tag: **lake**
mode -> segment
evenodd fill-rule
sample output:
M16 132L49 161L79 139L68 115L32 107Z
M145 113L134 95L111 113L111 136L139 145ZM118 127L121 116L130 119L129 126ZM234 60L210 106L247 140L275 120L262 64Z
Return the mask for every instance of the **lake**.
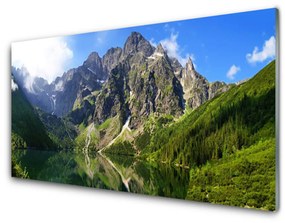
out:
M79 185L89 187L106 189L161 196L185 199L189 183L189 169L174 167L170 165L161 163L150 164L134 157L118 155L103 154L92 152L82 151L78 152L70 151L57 151L35 150L13 150L13 156L28 173L30 179L68 184Z

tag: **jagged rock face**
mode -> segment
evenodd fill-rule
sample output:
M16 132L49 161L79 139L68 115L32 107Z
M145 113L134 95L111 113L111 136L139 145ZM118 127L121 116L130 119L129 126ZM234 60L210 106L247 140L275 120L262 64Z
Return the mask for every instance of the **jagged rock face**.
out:
M107 74L104 70L102 60L97 53L91 53L88 58L83 64L83 65L75 69L71 69L60 78L55 81L54 85L56 104L54 114L61 116L65 115L71 111L74 107L75 103L80 104L86 96L90 95L94 91L101 90L102 86L106 79ZM61 85L61 87L57 87L57 85Z
M109 49L105 55L103 57L103 63L105 68L108 74L109 73L110 73L113 68L115 68L116 64L117 66L122 57L122 49L118 47L117 48L113 48Z
M130 36L128 38L124 46L123 53L124 58L139 52L143 53L143 55L147 57L153 54L153 53L155 49L140 33L136 32L132 32Z
M170 58L171 65L174 73L175 75L178 79L180 81L182 77L182 72L183 68L182 66L176 58Z
M113 117L121 113L122 122L127 118L129 111L126 102L126 94L128 90L127 80L126 77L126 73L128 72L129 68L128 64L123 64L121 63L112 70L108 80L104 87L98 96L96 100L95 110L94 117L95 122L100 123L104 122L108 118Z
M176 116L183 114L183 91L180 83L173 72L169 58L161 46L156 49L150 57L145 57L144 52L138 52L133 54L125 59L116 67L112 71L108 80L101 93L97 98L94 118L97 122L101 123L109 117L113 117L123 111L124 117L121 118L124 122L130 114L131 116L130 127L135 128L142 124L146 117L153 113L160 114L170 114Z
M129 73L129 83L131 92L129 105L132 116L131 122L131 126L135 128L143 122L144 118L149 116L151 113L162 114L170 114L176 116L180 116L183 112L183 93L182 88L179 81L175 76L172 70L169 62L167 57L163 56L156 58L154 62L150 61L146 63L146 65L141 67L141 70L135 70Z
M68 113L68 112L72 110L72 108L77 96L77 92L79 91L80 87L81 77L77 71L77 69L73 70L71 70L66 73L67 77L65 81L63 81L61 90L57 91L54 92L53 103L53 114L54 114L58 116L62 116Z
M219 82L209 83L206 78L199 74L195 69L192 61L189 57L189 61L186 64L181 73L181 78L180 80L183 87L184 93L184 98L186 102L186 105L190 107L188 108L194 109L198 107L215 96L217 94L225 91L228 90L229 86L222 82Z
M90 64L84 62L84 65L77 68L69 70L68 72L64 74L62 78L58 78L53 84L52 82L53 90L52 94L53 100L53 113L59 116L63 116L70 112L74 107L75 102L78 104L80 104L86 96L90 95L92 91L100 90L104 81L106 75L103 71L103 67L99 66L95 69L93 64L91 72Z
M46 80L43 78L39 77L35 77L34 79L33 86L33 90L36 92L45 91L49 91L51 90L49 85L47 81L48 80Z
M156 55L157 56L161 56L162 58L162 56L166 57L167 55L162 45L163 44L159 44L155 50L154 55L155 56Z
M157 92L157 87L155 83L154 72L150 73L147 69L148 64L146 63L147 57L154 53L154 49L149 42L144 39L141 34L134 32L127 40L124 46L122 57L116 59L122 61L113 69L112 69L108 80L98 97L96 103L94 118L96 122L101 123L110 117L114 117L118 114L123 114L121 118L123 123L130 114L133 120L142 115L148 115L152 112L155 112L155 99ZM106 53L110 55L116 52L114 49ZM141 76L145 74L145 77Z
M223 82L217 81L216 82L210 83L209 88L209 92L208 94L209 96L208 100L212 99L214 97L218 94L226 91L229 90L230 86Z
M190 108L194 109L198 107L205 102L208 98L208 88L209 84L207 80L195 70L192 62L190 58L188 62L187 62L185 67L182 72L181 84L182 84L184 92L184 98L186 102L186 103Z
M88 70L94 74L99 80L105 80L107 77L107 75L105 71L104 70L103 66L103 62L101 58L99 56L97 52L92 52L88 57L86 61L83 64L82 68L84 68Z
M39 77L35 77L33 82L32 85L32 93L28 91L25 90L25 93L28 98L30 101L30 103L36 105L36 107L42 107L49 112L52 112L52 104L50 99L51 89L50 85L48 83L45 79Z
M72 111L68 114L68 116L71 122L76 125L83 123L86 125L88 125L92 120L92 116L94 112L95 107L93 105L92 106L88 100L83 100L80 107Z

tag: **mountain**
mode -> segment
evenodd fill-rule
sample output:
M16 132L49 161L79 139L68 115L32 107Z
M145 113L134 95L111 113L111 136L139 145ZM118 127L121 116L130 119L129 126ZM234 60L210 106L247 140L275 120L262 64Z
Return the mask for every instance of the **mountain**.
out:
M152 117L144 122L143 130L136 134L124 126L118 137L104 149L106 155L120 154L136 156L156 166L160 163L173 166L179 169L190 169L190 179L186 199L214 203L251 208L255 208L272 211L276 209L276 132L275 107L275 61L272 61L252 78L241 84L233 86L226 92L220 94L209 100L194 110L185 114L175 121L167 116Z
M273 61L248 81L242 84L234 86L228 91L208 101L189 114L187 114L179 121L166 128L160 129L153 133L149 142L144 151L150 159L158 159L164 162L169 162L184 166L198 166L204 164L209 160L221 158L228 154L232 154L237 151L259 142L262 139L275 139L275 61Z
M137 128L151 113L164 114L171 114L175 116L180 116L183 112L183 90L178 80L173 73L169 59L167 55L164 51L161 45L154 51L151 45L146 45L146 40L136 33L133 33L134 36L129 37L125 46L124 52L132 52L128 56L119 63L111 72L109 78L97 98L95 109L94 119L99 123L104 122L107 118L116 116L117 114L121 114L124 123L130 115L131 119L130 124L132 128ZM136 51L139 47L136 46L143 46L143 51ZM131 43L135 44L132 47Z
M118 48L110 48L103 57L103 63L105 68L108 74L109 73L110 73L113 68L115 68L116 64L117 66L122 57L122 52L123 52L122 48L116 47Z
M132 32L130 36L127 39L124 45L123 52L123 57L125 58L129 56L133 56L134 54L141 53L145 56L147 57L151 55L154 51L155 49L140 33L136 32Z
M223 82L218 82L218 81L211 83L208 82L206 78L199 74L195 69L192 61L190 57L188 61L186 64L185 68L182 69L181 74L181 79L180 79L182 86L184 90L184 98L186 102L186 104L189 108L193 109L197 108L208 100L213 98L217 93L220 93L226 91L231 87Z
M55 145L49 137L47 132L37 113L26 98L23 92L20 87L16 84L12 78L12 82L16 87L12 88L12 149L19 148L31 147L44 148L53 148Z
M54 143L56 148L59 149L70 149L74 147L74 141L77 135L77 131L75 127L72 122L71 122L66 118L61 118L51 114L44 112L40 109L36 109L36 111L40 119L43 124L48 135Z
M275 105L276 101L275 80L275 60L270 63L250 79L234 84L228 84L218 81L211 83L196 70L190 57L184 67L178 60L169 56L161 44L154 48L139 32L132 32L122 48L110 48L102 58L96 52L92 52L81 66L69 70L51 83L39 77L33 78L25 68L20 69L12 68L12 148L34 147L43 148L73 149L82 156L79 160L80 180L88 177L88 185L92 185L93 179L98 184L97 174L101 175L102 182L108 178L94 167L101 159L109 165L105 171L113 175L109 170L117 171L127 189L147 188L152 191L154 185L149 176L154 174L139 168L140 162L146 163L147 168L152 167L163 170L159 175L165 175L162 181L168 180L172 183L166 188L163 181L155 194L173 196L174 190L182 198L193 200L270 210L275 210L275 154L276 150ZM13 174L24 178L28 176L24 166L18 160L14 149L12 158ZM120 171L126 168L117 168L111 158L125 163L129 159L133 160L132 168L125 171L133 177L124 177ZM69 162L65 153L59 152L67 166L71 166L70 173L74 178L74 168L78 167L75 163ZM146 181L134 174L134 169L146 177ZM186 175L185 181L181 182L179 171ZM59 163L58 159L49 159L52 164ZM170 175L168 168L174 170ZM82 171L83 167L87 169L86 173ZM120 179L116 183L122 186ZM93 159L98 154L99 160Z
M25 68L20 69L12 68L12 72L27 98L33 106L38 108L45 113L58 116L77 126L79 133L78 137L82 139L81 133L87 134L81 127L88 128L94 123L98 133L96 150L105 146L119 134L127 120L129 129L136 131L135 135L139 134L146 122L153 118L158 119L177 119L186 112L197 108L218 94L228 90L230 86L222 82L209 83L206 79L196 71L190 58L184 68L176 58L169 57L166 51L160 43L155 49L139 32L132 32L122 48L110 48L102 58L95 52L91 53L81 66L69 70L49 84L45 79L37 77L33 78ZM118 125L118 129L112 125L105 125L111 120ZM99 129L100 125L109 127ZM47 122L47 128L52 129Z
M52 83L53 88L52 97L53 104L54 110L53 108L53 113L59 116L63 116L67 114L74 109L78 107L85 97L92 94L92 92L100 90L106 78L102 69L101 71L102 73L97 74L97 69L92 69L89 67L90 65L88 60L86 60L83 65L75 69L72 69L65 73L61 78L57 78L54 83Z
M28 99L33 106L37 107L46 112L54 114L58 116L64 116L78 106L83 101L85 97L92 94L92 92L100 90L107 77L107 75L102 60L96 52L92 52L88 57L86 61L82 65L77 68L71 69L66 72L60 77L56 78L56 80L49 84L42 78L32 78L25 68L20 69L12 68L12 72L16 79L19 83ZM29 85L25 84L27 83L32 83Z
M39 107L43 110L50 113L53 111L52 103L51 98L48 93L51 92L51 88L48 83L47 81L42 78L38 77L33 78L25 67L19 68L12 67L12 76L13 74L15 80L22 90L29 102L34 106Z
M186 106L192 109L195 109L218 93L228 90L229 86L222 82L209 83L206 79L195 70L192 62L190 58L184 69L176 58L169 58L166 52L160 43L155 49L139 32L132 32L126 41L123 48L110 48L102 58L95 52L91 53L80 67L69 70L50 84L42 78L32 78L28 71L24 67L20 69L12 68L12 72L16 80L22 88L26 96L32 105L48 113L54 114L61 117L69 115L73 118L75 125L84 120L90 122L92 118L90 114L95 112L94 120L102 123L106 118L114 116L114 112L123 107L127 109L129 114L125 114L121 121L126 121L128 115L132 115L131 124L135 128L143 121L138 117L142 116L147 117L154 112L160 114L165 113L177 116L181 115ZM111 93L107 93L113 89L109 89L115 82L114 75L118 75L119 72L125 83L125 89L115 88L121 92ZM115 94L105 100L113 100L116 96L116 109L111 104L104 101L103 94L98 93L105 91L104 95ZM94 107L97 96L101 98ZM88 113L87 117L83 117L86 112ZM109 82L103 86L106 81ZM98 105L101 103L105 105Z
M167 114L177 117L181 116L184 112L186 106L192 109L196 108L218 94L228 90L231 87L223 82L209 83L205 78L196 71L190 58L184 69L177 59L168 57L167 53L161 44L155 48L137 32L133 32L128 38L122 50L120 48L112 49L106 53L109 54L116 52L118 64L116 67L112 62L112 68L107 81L97 99L95 106L94 120L98 123L102 123L109 118L121 114L121 126L127 119L130 115L130 127L137 130L152 113L158 115Z

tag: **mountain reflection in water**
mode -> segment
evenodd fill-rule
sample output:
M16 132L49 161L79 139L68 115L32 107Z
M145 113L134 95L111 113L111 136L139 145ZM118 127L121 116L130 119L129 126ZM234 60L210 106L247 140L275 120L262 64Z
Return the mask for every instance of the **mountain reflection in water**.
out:
M150 164L144 161L128 156L104 154L89 152L60 151L26 150L14 150L13 156L26 170L30 179L78 185L90 187L145 194L162 196L185 199L189 182L189 170L175 167L165 164L160 163Z

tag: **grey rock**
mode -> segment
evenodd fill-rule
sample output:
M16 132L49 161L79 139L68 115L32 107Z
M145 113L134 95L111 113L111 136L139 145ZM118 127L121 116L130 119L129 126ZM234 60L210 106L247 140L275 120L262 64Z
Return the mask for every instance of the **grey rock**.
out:
M219 82L209 83L207 79L198 73L195 69L192 61L190 57L189 59L182 71L182 75L180 80L183 87L184 93L184 98L186 102L186 104L189 108L194 109L198 107L204 103L208 100L212 99L214 96L229 89L229 86L227 85L223 82Z
M101 123L108 118L119 114L123 123L131 114L130 128L138 128L148 116L154 113L158 115L165 114L170 114L176 116L180 116L183 112L183 92L181 84L174 74L170 61L161 44L151 55L145 53L140 51L131 51L132 53L123 59L111 72L106 84L97 98L94 118L96 122Z
M148 56L152 55L155 49L140 33L136 32L132 32L130 36L128 38L125 44L124 43L123 54L124 58L125 58L138 52L142 52L144 56L148 57Z
M118 47L117 48L113 48L109 49L103 57L103 64L108 74L109 73L110 73L113 68L119 63L122 57L122 49Z

